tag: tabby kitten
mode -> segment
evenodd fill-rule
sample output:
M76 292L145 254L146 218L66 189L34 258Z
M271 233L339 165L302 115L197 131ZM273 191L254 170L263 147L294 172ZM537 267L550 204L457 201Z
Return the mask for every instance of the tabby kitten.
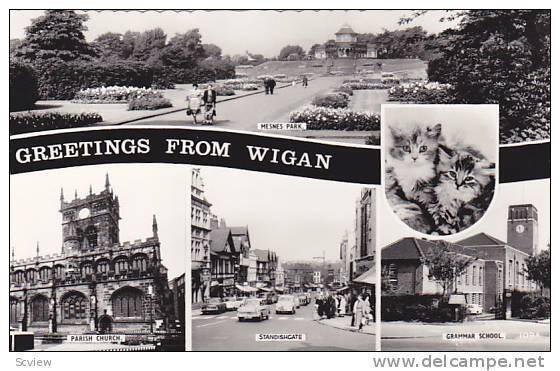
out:
M438 183L433 187L434 201L428 209L436 225L436 231L440 234L450 234L455 233L471 225L482 216L492 198L494 187L495 164L487 160L477 151L468 147L457 150L449 150L442 147L439 151L439 162L436 168L439 175Z
M390 127L390 138L391 145L386 157L386 195L394 210L401 220L416 230L426 232L431 229L433 223L425 215L423 208L432 202L433 194L431 184L436 176L436 166L439 154L438 149L441 138L441 123L431 126L414 125L404 128Z

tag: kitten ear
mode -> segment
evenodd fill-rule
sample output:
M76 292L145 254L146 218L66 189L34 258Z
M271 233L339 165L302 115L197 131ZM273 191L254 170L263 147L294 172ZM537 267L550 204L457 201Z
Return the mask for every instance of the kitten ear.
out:
M442 128L441 124L438 123L432 127L427 127L427 133L429 137L435 138L439 137L441 133L441 128Z
M399 140L403 138L403 135L400 129L393 126L389 126L389 129L393 138Z

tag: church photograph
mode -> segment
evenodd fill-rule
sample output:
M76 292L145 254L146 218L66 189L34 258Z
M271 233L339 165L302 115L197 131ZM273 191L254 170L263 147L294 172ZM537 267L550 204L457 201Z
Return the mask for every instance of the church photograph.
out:
M381 346L384 351L434 349L442 351L461 349L475 351L550 351L550 201L550 181L546 179L513 183L500 184L486 214L479 222L459 233L448 236L424 235L414 231L389 212L380 212L385 218L379 222L384 232L381 236ZM389 207L386 199L381 209Z
M184 279L186 260L184 252L186 209L177 206L177 198L186 188L186 171L175 166L129 165L108 165L53 170L14 176L11 180L10 235L10 278L9 319L12 350L80 351L103 350L185 350Z

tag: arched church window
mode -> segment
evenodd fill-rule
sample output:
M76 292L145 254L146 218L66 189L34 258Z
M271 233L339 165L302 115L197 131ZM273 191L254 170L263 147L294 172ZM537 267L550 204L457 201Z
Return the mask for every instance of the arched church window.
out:
M20 284L24 282L25 280L25 274L23 271L19 270L13 273L13 283Z
M99 260L96 265L96 272L99 273L107 273L109 270L109 261L105 259L101 259L103 260Z
M54 272L55 278L59 279L63 279L64 277L64 266L60 265L56 265L54 269Z
M97 231L95 227L93 226L88 226L85 232L85 236L87 239L88 243L88 247L92 249L97 247Z
M49 302L47 298L42 295L38 295L33 298L31 305L31 322L44 322L48 321L49 317Z
M147 257L144 255L138 255L133 258L133 269L138 270L141 272L143 272L147 270Z
M141 290L129 287L118 290L114 293L112 298L113 310L113 314L117 317L143 317L143 294Z
M27 275L26 279L28 283L32 283L32 284L36 282L36 273L35 269L30 269L26 271Z
M18 300L16 298L10 297L10 304L9 319L10 323L14 323L18 322L19 308L18 304L19 304Z
M128 269L128 260L125 258L117 258L115 261L115 273L117 274L121 274L127 271Z
M90 262L86 262L82 264L81 269L81 275L84 279L85 278L93 273L93 268L91 263Z
M51 273L51 269L48 267L41 267L39 271L39 276L40 280L44 282L48 282L50 279Z
M83 319L87 318L87 309L86 311L87 302L86 298L82 293L74 292L65 296L62 301L62 313L63 319L68 320L79 319Z

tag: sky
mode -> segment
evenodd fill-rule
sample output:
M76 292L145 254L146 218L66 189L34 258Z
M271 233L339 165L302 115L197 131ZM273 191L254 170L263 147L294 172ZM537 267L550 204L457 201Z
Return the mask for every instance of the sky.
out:
M185 272L186 260L187 190L188 168L180 165L119 164L76 167L14 175L10 176L10 246L15 249L16 260L36 256L36 245L39 241L40 255L61 253L62 237L60 206L60 190L63 186L66 201L73 199L75 188L79 198L85 197L89 192L90 183L94 194L104 190L105 174L109 174L110 182L114 192L119 198L121 219L119 223L121 243L139 239L144 240L152 235L152 214L156 215L161 246L162 264L168 268L168 278L171 279Z
M439 22L440 17L445 16L445 11L431 11L408 25L400 26L397 21L404 15L409 15L410 11L401 10L337 11L326 11L201 11L169 11L161 12L149 11L145 12L133 11L88 11L89 19L86 24L88 30L85 34L87 40L92 41L99 35L109 31L123 33L128 30L141 31L161 27L170 38L176 33L183 33L194 28L200 28L203 43L212 43L221 47L224 55L244 54L247 50L254 54L262 54L266 57L276 56L282 47L289 44L299 44L307 51L314 43L321 43L334 38L334 33L347 22L357 33L378 33L385 29L394 30L419 25L430 33L438 33L445 29L455 26L456 22ZM32 19L42 15L44 11L30 10L10 11L10 38L24 38L24 28L29 26Z
M269 249L276 252L281 261L308 260L322 256L324 251L326 260L338 260L340 243L346 230L350 231L354 225L355 202L359 198L362 187L352 184L238 170L224 168L202 167L201 172L204 181L206 198L212 204L211 211L220 218L224 218L228 226L248 226L252 249Z
M546 249L550 239L550 179L499 184L494 197L488 210L482 218L472 226L461 232L452 236L444 237L447 241L457 241L482 232L507 242L507 218L509 205L524 204L532 204L537 208L539 224L538 250ZM379 242L381 248L403 237L432 237L415 232L402 222L398 218L391 210L384 196L380 198L378 213L388 217L379 217Z

